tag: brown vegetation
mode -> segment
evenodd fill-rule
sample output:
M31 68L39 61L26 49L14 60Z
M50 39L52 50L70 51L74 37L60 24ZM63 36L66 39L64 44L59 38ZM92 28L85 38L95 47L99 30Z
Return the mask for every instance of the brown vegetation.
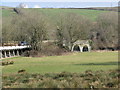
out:
M91 89L98 88L118 88L120 84L118 80L119 80L120 76L120 70L116 70L102 71L98 71L94 72L90 70L85 71L87 72L81 73L71 73L67 72L55 73L47 73L43 75L39 74L32 74L24 73L13 75L9 76L11 75L4 75L3 78L3 88L87 88Z
M9 60L6 60L2 61L2 66L14 64L14 61Z

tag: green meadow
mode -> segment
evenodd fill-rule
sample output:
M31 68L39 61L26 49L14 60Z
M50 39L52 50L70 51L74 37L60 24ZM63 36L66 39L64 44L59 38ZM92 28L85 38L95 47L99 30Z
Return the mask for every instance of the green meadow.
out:
M22 69L26 70L27 73L38 73L42 74L47 73L57 73L66 71L67 72L83 72L87 70L97 71L98 70L104 70L104 71L112 69L117 69L118 67L118 52L85 52L83 53L71 53L66 55L58 56L39 57L18 57L3 59L4 60L13 60L14 62L14 64L12 65L2 66L2 69L3 75L10 74L17 74L18 70Z
M30 13L39 12L37 13L41 12L42 13L49 18L51 19L49 20L55 20L59 18L60 17L58 17L60 13L64 14L65 13L73 13L84 16L89 18L90 20L95 21L98 15L105 12L109 12L108 11L104 11L94 10L80 9L56 9L58 8L51 9L49 8L45 9L41 8L37 9L32 8L28 9L24 9L24 10L32 12ZM2 12L2 16L5 17L9 17L17 14L13 11L12 7L11 9L5 8L7 9L3 9Z

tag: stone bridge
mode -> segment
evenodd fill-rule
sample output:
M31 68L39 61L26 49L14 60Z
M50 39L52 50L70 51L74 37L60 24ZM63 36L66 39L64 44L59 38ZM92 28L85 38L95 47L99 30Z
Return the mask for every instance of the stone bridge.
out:
M86 51L90 52L91 48L90 43L89 45L89 41L83 40L79 40L74 43L73 44L71 51L77 51L84 52L88 52Z
M0 57L1 59L4 58L17 56L21 55L25 50L30 48L30 46L0 46Z
M0 57L1 59L4 58L17 56L21 55L24 51L30 49L30 45L26 45L28 46L0 46ZM86 52L86 51L90 52L91 48L91 47L89 43L89 41L83 40L79 40L75 42L74 42L72 47L71 50L72 51ZM51 42L57 42L55 41L44 41L44 43Z

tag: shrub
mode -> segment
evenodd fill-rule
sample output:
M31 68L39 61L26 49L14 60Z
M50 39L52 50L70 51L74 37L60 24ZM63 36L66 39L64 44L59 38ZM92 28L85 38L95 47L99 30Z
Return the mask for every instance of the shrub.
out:
M3 88L9 88L7 87L12 88L88 88L92 89L97 88L118 88L118 87L120 84L118 81L118 78L114 77L110 74L112 73L115 72L113 73L118 73L118 70L103 71L99 71L93 72L89 70L83 73L72 73L68 72L54 73L48 73L43 75L39 74L31 74L27 73L19 74L15 74L10 76L8 75L3 75ZM85 74L87 74L90 73L93 75L91 76Z
M42 51L41 49L41 53L42 53L46 56L60 55L61 55L66 52L66 50L62 48L59 47L53 43L47 43L45 44L44 45Z
M13 64L14 64L14 61L8 60L4 60L6 61L2 61L2 66Z
M30 51L26 50L28 51L23 52L21 56L29 57L30 55Z
M30 57L28 56L35 57L39 57L46 56L50 56L61 55L67 52L67 50L63 48L58 47L58 46L53 43L45 43L44 45L43 43L42 49L39 51L32 50L30 51L26 51L21 55L23 56Z

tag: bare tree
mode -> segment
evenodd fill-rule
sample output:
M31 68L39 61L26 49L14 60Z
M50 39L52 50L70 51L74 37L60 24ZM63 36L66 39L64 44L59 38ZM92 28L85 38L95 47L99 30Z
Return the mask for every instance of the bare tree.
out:
M11 17L7 18L2 18L2 41L5 42L11 41L13 39L13 35L14 29L13 24L11 22Z
M46 40L47 32L47 21L44 16L40 13L34 12L35 13L25 12L24 14L17 16L15 17L17 18L13 18L12 21L13 24L15 29L14 28L15 32L14 30L15 39L19 41L26 41L31 44L32 49L37 50L41 50L42 46L42 42L45 38Z
M100 46L98 47L102 47L106 48L111 47L115 48L117 46L118 42L118 13L116 12L107 12L109 13L104 13L98 16L97 21L97 29L96 27L97 35L96 33L97 37L98 40L96 41L98 41Z
M72 13L67 13L69 14L64 14L60 16L60 19L57 23L57 33L56 33L58 41L59 41L59 45L62 46L65 40L67 46L68 46L69 49L71 49L73 43L78 40L83 39L87 39L89 38L89 34L91 27L90 29L91 25L91 22L86 18L82 16Z

